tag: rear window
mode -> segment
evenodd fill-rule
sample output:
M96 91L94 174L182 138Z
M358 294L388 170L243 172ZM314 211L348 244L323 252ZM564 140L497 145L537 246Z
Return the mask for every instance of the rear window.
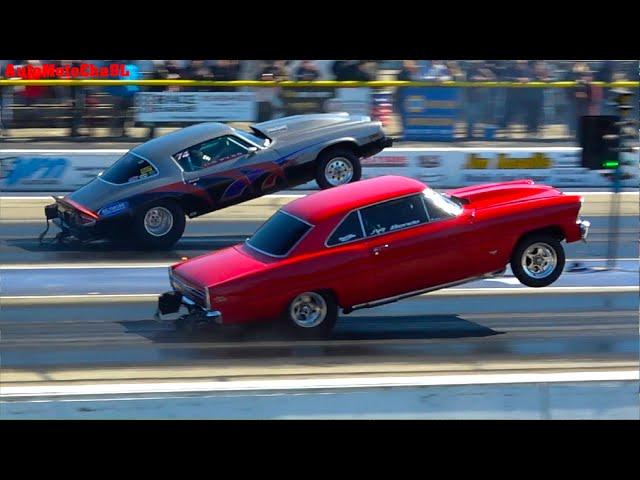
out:
M106 181L115 184L124 184L148 178L158 173L154 166L147 161L131 153L127 153L116 162L99 177Z
M293 248L310 229L310 225L288 214L279 211L275 214L257 230L255 234L247 240L247 244L257 250L270 255L277 256L284 256Z

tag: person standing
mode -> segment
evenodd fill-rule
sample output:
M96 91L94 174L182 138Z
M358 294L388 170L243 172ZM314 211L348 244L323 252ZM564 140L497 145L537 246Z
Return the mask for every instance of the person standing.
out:
M112 132L115 131L115 137L127 137L126 124L133 110L135 95L140 91L140 87L136 85L128 85L126 86L107 87L107 91L111 94L113 98L115 114L111 126ZM130 74L127 76L120 75L118 78L122 80L137 80L141 79L141 75L139 69L132 61L125 64L125 70Z
M488 89L483 87L470 87L465 89L466 97L467 135L467 139L474 139L474 128L479 120L486 118L488 99ZM481 81L495 81L495 75L484 65L482 61L473 61L471 64L467 74L467 80L472 82Z
M319 79L320 75L318 68L313 61L309 60L303 60L298 67L294 70L294 80L299 81L313 81Z

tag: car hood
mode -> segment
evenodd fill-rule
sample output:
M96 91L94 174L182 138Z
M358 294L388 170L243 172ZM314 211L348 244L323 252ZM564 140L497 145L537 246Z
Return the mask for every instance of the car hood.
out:
M543 197L562 195L562 193L551 186L536 184L530 180L517 180L508 182L486 184L473 186L450 190L445 193L457 197L466 201L471 208L479 208L488 207L536 199Z
M351 115L347 113L328 113L326 114L319 114L297 115L273 120L252 125L251 128L258 131L270 138L278 138L292 135L297 136L308 131L314 131L328 127L343 125L353 124L371 121L370 117L365 116Z
M173 272L192 284L202 287L211 287L234 278L261 270L266 268L267 264L248 254L243 252L240 245L236 245L194 258L173 266Z

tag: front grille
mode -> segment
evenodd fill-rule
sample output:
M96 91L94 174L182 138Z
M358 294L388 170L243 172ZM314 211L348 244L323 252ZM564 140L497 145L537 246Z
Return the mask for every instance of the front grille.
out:
M174 272L172 277L174 288L188 298L192 300L197 304L201 306L206 308L206 294L203 288L194 286L190 284L183 279L178 277Z

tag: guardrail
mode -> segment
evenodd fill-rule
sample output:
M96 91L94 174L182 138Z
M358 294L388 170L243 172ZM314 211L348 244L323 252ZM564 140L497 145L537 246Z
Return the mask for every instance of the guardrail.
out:
M0 83L0 87L5 86L136 86L172 86L195 87L244 87L271 88L276 87L289 88L310 87L327 88L331 87L346 88L369 87L374 88L423 86L428 87L476 87L499 88L568 88L575 87L579 83L571 81L535 82L468 81L288 81L253 81L249 80L227 81L169 80L49 80L2 79ZM618 81L614 82L591 82L591 84L604 87L621 88L629 88L640 87L640 81Z

